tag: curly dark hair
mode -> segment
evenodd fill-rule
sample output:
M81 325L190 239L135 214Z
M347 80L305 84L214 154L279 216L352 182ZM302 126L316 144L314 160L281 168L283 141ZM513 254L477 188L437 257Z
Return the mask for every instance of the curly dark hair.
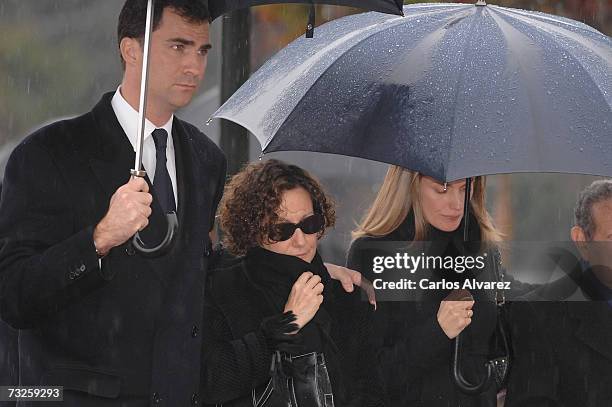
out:
M246 165L240 172L233 176L230 182L226 185L223 197L219 205L220 226L224 233L223 242L225 247L233 254L239 256L244 255L250 249L270 241L269 236L270 227L278 221L277 213L282 201L282 195L286 191L301 187L309 193L312 199L314 211L323 215L325 222L322 231L318 233L318 238L322 237L327 227L333 227L335 223L335 206L331 198L326 195L318 181L306 171L297 166L288 164L278 160L272 159Z

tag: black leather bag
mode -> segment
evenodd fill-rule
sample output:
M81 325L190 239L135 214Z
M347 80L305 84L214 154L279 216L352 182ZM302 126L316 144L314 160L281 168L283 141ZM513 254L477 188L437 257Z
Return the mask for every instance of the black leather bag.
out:
M323 353L313 352L297 356L291 356L278 351L273 356L271 367L271 378L265 387L258 389L253 389L252 394L253 407L334 407L334 401L331 384L325 360Z

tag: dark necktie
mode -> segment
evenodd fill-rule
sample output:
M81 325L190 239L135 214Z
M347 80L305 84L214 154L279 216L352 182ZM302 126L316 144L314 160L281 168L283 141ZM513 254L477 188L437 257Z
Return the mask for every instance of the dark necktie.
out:
M153 185L155 193L161 207L165 213L176 212L176 206L171 179L167 169L166 160L166 151L168 134L166 130L162 129L157 129L152 132L152 136L156 147L156 167Z

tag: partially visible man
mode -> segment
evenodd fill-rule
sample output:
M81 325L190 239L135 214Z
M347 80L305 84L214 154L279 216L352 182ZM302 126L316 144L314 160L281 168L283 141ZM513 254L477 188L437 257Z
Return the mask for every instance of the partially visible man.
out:
M14 150L6 169L0 206L0 313L3 320L19 330L19 380L21 386L64 386L64 406L185 406L198 404L204 279L211 245L209 235L225 181L226 161L221 151L198 129L174 116L174 112L191 101L205 75L209 42L209 16L205 0L157 0L150 58L150 73L143 160L149 178L129 179L134 163L147 0L127 0L118 19L119 47L124 68L123 80L116 92L106 93L92 111L74 119L54 123L32 134ZM177 210L180 230L170 253L151 260L137 253L129 242L137 230L148 244L157 244L166 232L165 212Z
M0 386L14 386L18 384L18 338L17 331L13 329L7 324L0 320ZM0 407L11 407L15 405L15 402L3 401L0 400ZM1 197L2 186L0 183L0 199Z
M563 406L598 407L610 405L612 392L612 180L601 180L593 183L580 194L575 211L575 225L571 230L571 237L581 257L578 261L574 261L575 267L564 281L555 282L540 292L540 297L532 296L525 302L512 304L514 357L508 390L507 407L530 407ZM546 301L565 291L563 302ZM569 285L575 288L567 293Z

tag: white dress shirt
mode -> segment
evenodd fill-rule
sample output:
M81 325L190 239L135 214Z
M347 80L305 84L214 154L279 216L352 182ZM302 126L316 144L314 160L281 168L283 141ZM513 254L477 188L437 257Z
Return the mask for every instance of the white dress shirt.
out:
M138 112L123 98L120 85L111 101L112 107L119 122L133 147L135 152L136 149L138 134ZM153 131L158 128L148 120L145 120L145 127L142 160L143 165L151 182L154 182L156 163L156 149L152 134ZM173 115L167 123L160 127L167 131L168 135L168 139L166 151L167 163L167 169L171 179L176 205L178 209L178 200L176 174L175 152L172 135L172 125L174 117Z

